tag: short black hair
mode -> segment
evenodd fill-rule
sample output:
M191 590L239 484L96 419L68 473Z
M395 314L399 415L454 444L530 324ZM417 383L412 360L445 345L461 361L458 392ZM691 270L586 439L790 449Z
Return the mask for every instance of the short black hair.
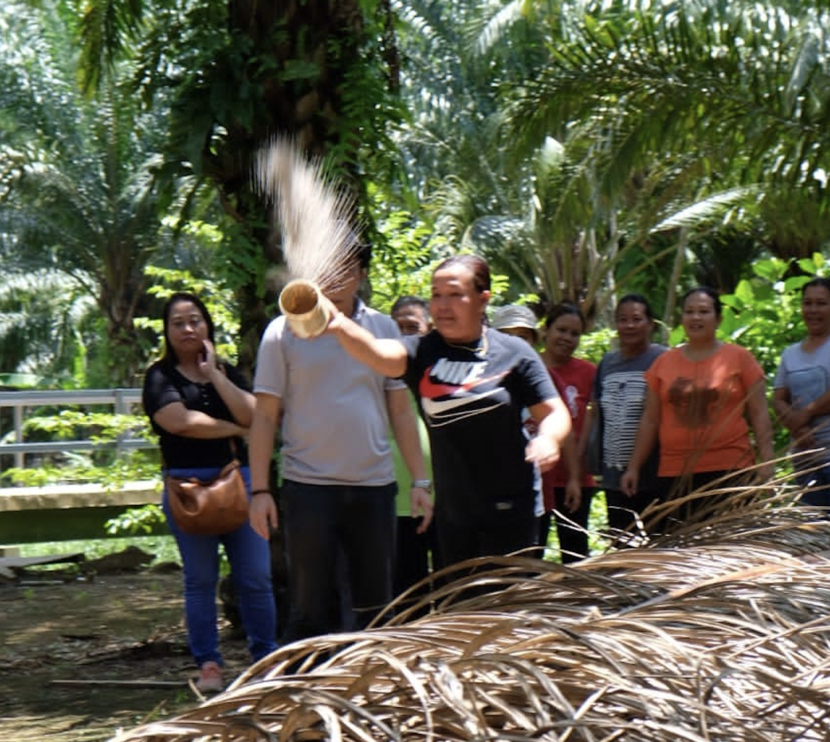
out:
M425 319L429 320L430 316L429 307L429 302L425 299L421 297L412 295L405 295L398 298L393 304L389 313L393 315L397 312L407 307L414 306L418 307L423 311Z
M570 302L561 302L550 309L545 317L544 326L547 331L560 317L568 315L574 315L578 317L581 323L583 333L586 329L586 320L584 315L578 306Z
M701 293L709 297L712 301L716 317L720 318L722 315L722 303L719 294L714 288L707 286L697 286L687 291L682 297L680 303L681 311L682 311L688 298L697 293Z
M830 291L830 278L824 277L815 277L803 285L802 290L802 296L808 288L820 287Z
M654 321L655 319L652 308L649 302L642 294L636 293L628 293L619 300L616 307L617 312L623 305L631 303L641 304L645 311L646 317L650 320Z
M480 256L472 254L465 253L451 256L442 261L433 271L433 277L438 271L458 265L470 271L472 275L473 287L478 293L482 293L491 289L491 279L489 266L486 260Z
M368 269L370 265L372 256L372 247L370 243L359 239L355 254L361 269Z

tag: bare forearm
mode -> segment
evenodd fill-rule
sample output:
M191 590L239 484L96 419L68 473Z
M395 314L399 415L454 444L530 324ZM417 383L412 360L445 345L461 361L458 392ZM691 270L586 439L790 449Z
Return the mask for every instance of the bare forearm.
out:
M778 420L797 438L812 427L811 422L814 417L830 414L830 392L825 393L803 407L797 409L793 405L789 390L785 388L778 388L773 391L772 406Z
M635 445L627 468L639 471L653 450L657 440L658 430L658 426L657 421L649 417L643 417L637 430Z
M785 418L792 410L791 400L789 390L785 388L777 388L773 391L772 404L773 410L778 418L786 425Z
M345 350L354 358L382 375L393 378L397 378L403 375L406 369L407 355L404 347L398 340L387 338L377 338L368 331L341 313L337 313L331 320L328 332L333 333Z
M557 446L561 448L572 431L571 415L560 398L549 401L550 407L545 411L544 416L539 416L535 408L531 408L531 412L538 425L538 435L547 437L554 441Z
M568 472L568 480L578 480L580 475L580 463L577 444L572 430L565 438L562 444L562 457Z
M806 417L808 421L815 417L819 417L830 413L830 392L826 392L820 396L807 404L796 411L801 413Z
M774 458L773 435L771 421L764 393L762 387L752 391L748 407L748 415L754 435L760 461L770 461Z
M171 404L159 411L154 418L155 422L171 434L188 438L211 440L247 434L248 428L240 425L236 422L215 418L200 411L187 409L180 405L176 411Z
M270 466L274 448L274 444L277 422L275 418L257 410L254 414L250 431L249 450L249 456L251 476L251 486L252 492L259 490L267 490L270 485Z
M591 402L586 409L585 421L577 445L577 455L579 460L583 462L585 455L588 441L593 427L596 423L596 418L597 414L595 408L596 402Z
M212 382L214 386L236 422L245 427L249 427L252 421L255 405L254 395L236 385L221 372L214 375Z

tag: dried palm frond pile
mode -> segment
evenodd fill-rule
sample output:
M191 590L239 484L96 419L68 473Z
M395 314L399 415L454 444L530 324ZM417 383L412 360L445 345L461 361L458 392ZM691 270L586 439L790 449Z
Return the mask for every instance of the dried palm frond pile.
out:
M354 634L325 636L286 646L247 670L224 694L174 719L145 725L115 738L119 742L194 740L327 740L363 742L401 740L530 740L610 742L614 740L658 742L829 740L830 732L830 524L807 509L779 502L774 505L747 497L743 507L655 540L653 547L612 551L569 567L521 556L467 562L444 571L442 586L427 598L399 598L397 617L381 627ZM410 621L425 600L431 600L432 614Z

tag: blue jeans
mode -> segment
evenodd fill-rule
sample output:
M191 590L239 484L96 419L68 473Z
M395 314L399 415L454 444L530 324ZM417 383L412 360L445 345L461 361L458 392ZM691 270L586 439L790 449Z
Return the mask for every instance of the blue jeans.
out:
M346 590L355 613L355 627L361 630L391 602L395 536L395 495L398 487L394 482L384 486L309 485L285 479L281 491L281 524L284 528L290 604L289 619L284 638L286 642L339 630L344 625L331 597L345 591L338 584L337 554L344 560Z
M271 578L271 560L269 543L253 531L247 522L235 531L221 535L198 535L183 533L177 527L169 509L167 492L165 487L162 506L171 532L177 543L183 564L185 611L189 647L198 666L210 660L223 664L218 645L217 610L217 589L219 578L219 544L223 546L231 566L232 579L238 596L240 616L248 638L248 648L255 662L276 649L277 618ZM205 481L215 477L221 470L216 467L199 468L171 468L166 473L176 477L196 477ZM247 465L240 470L250 491L250 473Z

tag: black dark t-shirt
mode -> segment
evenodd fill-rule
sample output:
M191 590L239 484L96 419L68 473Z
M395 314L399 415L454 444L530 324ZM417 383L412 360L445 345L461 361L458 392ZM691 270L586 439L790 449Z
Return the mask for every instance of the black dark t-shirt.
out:
M411 336L402 339L410 356L404 378L416 397L429 432L435 484L437 516L452 523L489 525L513 518L533 517L535 496L533 465L525 461L526 437L523 430L522 410L558 395L549 375L537 353L523 340L486 328L479 351L447 343L435 330L423 337Z
M228 438L216 439L199 439L180 436L169 433L154 422L153 417L158 410L174 402L181 402L187 409L200 411L217 419L233 421L232 414L212 384L201 384L190 380L173 367L161 361L152 365L146 373L142 397L144 409L150 420L153 430L159 435L162 454L165 464L169 468L222 467L234 457ZM228 364L223 364L228 379L242 390L250 391L250 385L236 368ZM243 464L247 464L247 450L242 438L234 437L236 456Z

